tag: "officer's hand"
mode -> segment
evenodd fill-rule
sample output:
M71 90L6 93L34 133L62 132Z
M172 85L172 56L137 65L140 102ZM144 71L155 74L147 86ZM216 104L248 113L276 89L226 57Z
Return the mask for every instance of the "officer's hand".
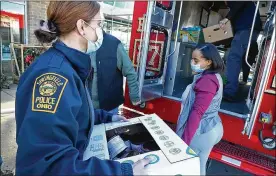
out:
M133 164L133 175L148 175L145 171L144 167L150 163L150 159L140 159L142 160L138 160L137 162Z
M126 122L129 121L129 120L122 116L118 115L113 115L112 118L112 122L122 121Z

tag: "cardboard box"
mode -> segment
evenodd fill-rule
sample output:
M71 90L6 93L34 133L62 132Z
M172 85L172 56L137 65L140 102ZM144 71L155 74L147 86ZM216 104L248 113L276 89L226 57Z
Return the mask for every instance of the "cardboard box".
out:
M225 30L222 30L219 25L219 24L208 27L203 29L203 31L205 42L209 43L222 44L229 44L229 42L233 37L234 36L231 24L231 22L229 21L226 23Z
M110 145L110 141L115 140L115 144L119 144L115 148L121 146L118 141L117 136L112 138L112 134L119 135L125 144L131 144L141 151L136 154L129 152L134 155L124 157L122 154L119 158L113 159L120 162L130 163L133 164L138 160L146 157L151 159L151 163L145 167L145 171L150 175L200 175L200 164L198 156L184 143L182 139L177 136L174 131L155 114L132 118L129 122L120 122L104 124L94 126L93 132L91 136L90 141L84 155L84 160L86 160L93 156L103 159L111 159L110 156L114 155L114 149ZM142 146L142 151L138 146ZM123 150L127 151L128 149Z

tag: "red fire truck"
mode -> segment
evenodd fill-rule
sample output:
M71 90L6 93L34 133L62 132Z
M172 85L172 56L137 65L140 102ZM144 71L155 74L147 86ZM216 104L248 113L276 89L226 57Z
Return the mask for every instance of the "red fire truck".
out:
M126 99L124 106L128 109L132 109L147 114L155 113L159 116L173 128L177 121L181 105L181 96L187 85L191 83L192 77L190 66L191 53L193 49L194 45L182 42L178 38L178 30L183 23L190 25L197 25L206 21L206 14L208 14L208 8L202 8L207 2L198 2L186 1L182 2L168 1L136 1L134 7L133 21L129 54L139 74L139 88L143 103L139 106L133 106L130 101L127 93L125 93ZM238 96L244 100L236 103L222 102L219 114L222 120L224 128L224 133L223 140L215 146L209 158L211 158L253 174L260 175L274 175L276 168L275 155L276 151L275 144L276 126L275 105L276 87L275 64L275 3L271 2L265 2L270 4L264 24L264 29L259 39L259 53L256 58L256 65L250 65L252 73L249 84L240 86ZM223 47L218 47L224 59L227 55L227 48ZM172 38L173 33L176 33L174 41ZM261 2L257 2L257 10ZM125 91L128 92L127 86Z

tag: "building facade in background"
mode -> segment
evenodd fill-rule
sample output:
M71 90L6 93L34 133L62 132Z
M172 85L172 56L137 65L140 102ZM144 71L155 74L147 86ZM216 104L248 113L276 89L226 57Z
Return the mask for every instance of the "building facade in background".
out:
M105 21L106 25L105 25L104 29L106 32L111 34L121 40L121 41L128 52L130 39L131 34L132 20L133 15L134 1L102 1L104 2L100 2L102 9L106 19Z
M1 20L0 30L1 50L1 70L4 74L8 74L11 70L11 57L10 44L11 42L32 45L40 45L35 36L33 31L39 27L39 21L47 19L46 14L47 10L47 6L50 1L48 0L24 1L6 0L8 1L0 1L1 13L0 12ZM104 1L100 2L102 9L106 19L104 30L109 33L121 40L126 50L128 51L131 32L131 27L133 10L134 2L126 1L127 2L118 1L120 2L110 1Z
M48 0L28 1L17 1L12 0L8 1L1 1L1 25L0 29L2 44L2 53L9 53L9 45L11 42L28 44L33 45L38 45L38 42L33 34L34 30L38 28L39 20L48 18L46 16L47 6L49 2ZM122 2L108 1L100 2L106 19L106 24L104 30L109 33L115 36L121 40L125 46L129 46L129 40L130 36L133 8L134 2L128 2L130 1ZM8 59L9 54L3 54L3 60Z

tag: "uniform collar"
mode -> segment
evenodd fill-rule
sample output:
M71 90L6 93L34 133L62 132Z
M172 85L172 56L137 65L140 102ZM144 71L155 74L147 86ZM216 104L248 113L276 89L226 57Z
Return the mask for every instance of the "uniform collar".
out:
M91 71L92 67L91 66L91 60L89 55L80 51L69 47L59 40L53 44L53 47L59 51L64 55L66 56L67 60L71 63L73 67L77 72L82 79L86 79Z

